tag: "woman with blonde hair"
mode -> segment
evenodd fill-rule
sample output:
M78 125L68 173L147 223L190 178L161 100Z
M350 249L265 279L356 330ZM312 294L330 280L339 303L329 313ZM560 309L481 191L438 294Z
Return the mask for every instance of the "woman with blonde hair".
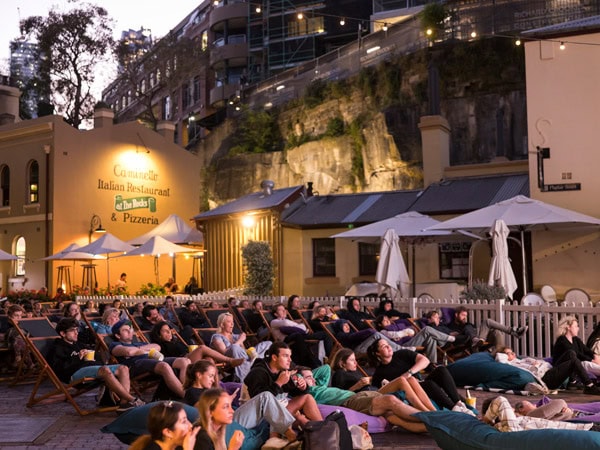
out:
M177 449L188 450L194 450L196 442L196 437L199 431L199 427L193 427L189 421L186 413L181 403L170 401L165 401L157 404L151 408L149 412L147 425L150 435L144 435L139 438L130 446L129 450L173 450Z
M211 338L210 347L222 354L236 360L241 358L245 359L243 363L235 367L235 374L239 381L243 382L251 367L251 360L245 349L244 344L246 337L246 333L234 334L234 319L232 313L223 313L218 316L217 321L217 330ZM256 356L262 357L264 353L271 345L271 341L262 341L255 348Z
M558 325L558 331L559 335L555 342L552 351L552 363L555 367L566 360L575 358L581 361L581 364L586 371L600 378L600 355L596 355L592 350L588 348L578 336L579 330L579 326L577 318L571 314L562 318ZM591 394L596 394L593 384L584 387L584 394L587 390ZM579 380L585 383L590 384L589 380Z
M244 434L239 430L235 430L228 444L226 441L226 426L232 423L234 411L231 405L231 398L223 389L207 389L201 396L196 406L199 412L198 424L202 427L196 438L194 450L239 450L243 444L244 438Z

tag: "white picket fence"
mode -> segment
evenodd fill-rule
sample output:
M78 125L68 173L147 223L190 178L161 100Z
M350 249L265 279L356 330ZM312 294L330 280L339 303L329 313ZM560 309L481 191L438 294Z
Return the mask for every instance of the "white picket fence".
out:
M506 344L511 345L517 354L538 357L547 357L551 355L552 345L557 336L557 327L561 318L567 315L577 316L580 328L580 337L585 342L600 319L600 307L595 307L591 304L567 305L556 305L548 304L532 306L521 305L517 302L508 302L504 300L485 301L464 301L453 299L428 299L406 298L394 301L395 309L408 313L412 317L420 317L429 311L444 308L454 308L462 303L469 309L469 322L477 324L487 317L509 326L529 326L528 331L522 339L506 336ZM276 303L287 303L287 296L249 296L241 295L242 289L233 289L224 291L207 293L200 295L172 295L179 306L191 299L203 304L212 300L222 305L231 297L235 297L238 301L247 300L251 303L255 300L261 300L266 307ZM145 296L78 296L77 301L81 303L91 300L96 303L110 303L117 297L127 306L142 302L158 304L163 303L166 296L149 297ZM301 304L306 308L311 301L317 300L322 305L342 308L346 308L346 297L301 297ZM360 300L363 306L378 307L380 299L375 298L365 298Z

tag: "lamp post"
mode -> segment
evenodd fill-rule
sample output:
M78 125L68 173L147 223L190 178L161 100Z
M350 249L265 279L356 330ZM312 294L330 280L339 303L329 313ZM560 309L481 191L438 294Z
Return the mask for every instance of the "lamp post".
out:
M105 233L106 231L107 230L102 227L102 224L100 216L93 214L93 215L90 222L89 236L88 242L91 243L93 233Z

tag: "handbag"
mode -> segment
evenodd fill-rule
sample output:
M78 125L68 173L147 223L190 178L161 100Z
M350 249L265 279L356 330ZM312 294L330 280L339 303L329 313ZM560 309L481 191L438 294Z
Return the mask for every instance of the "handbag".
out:
M338 424L334 421L325 420L321 421L311 421L307 422L303 430L303 450L321 450L325 449L330 450L341 450L340 443L340 430Z

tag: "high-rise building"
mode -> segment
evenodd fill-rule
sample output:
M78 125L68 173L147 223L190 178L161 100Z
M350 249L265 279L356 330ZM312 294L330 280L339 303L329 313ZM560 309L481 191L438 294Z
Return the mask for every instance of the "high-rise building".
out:
M39 70L40 62L37 52L38 48L37 44L27 41L24 37L20 37L10 42L10 74L11 84L20 89L23 93L21 104L21 115L26 116L23 118L34 118L38 117L38 104L39 100L38 96L31 88L31 84Z
M123 59L120 63L119 72L120 72L124 69L123 64L127 65L135 60L149 51L152 46L153 41L152 37L151 30L142 26L138 31L131 29L122 31L120 41L123 49L127 49Z

